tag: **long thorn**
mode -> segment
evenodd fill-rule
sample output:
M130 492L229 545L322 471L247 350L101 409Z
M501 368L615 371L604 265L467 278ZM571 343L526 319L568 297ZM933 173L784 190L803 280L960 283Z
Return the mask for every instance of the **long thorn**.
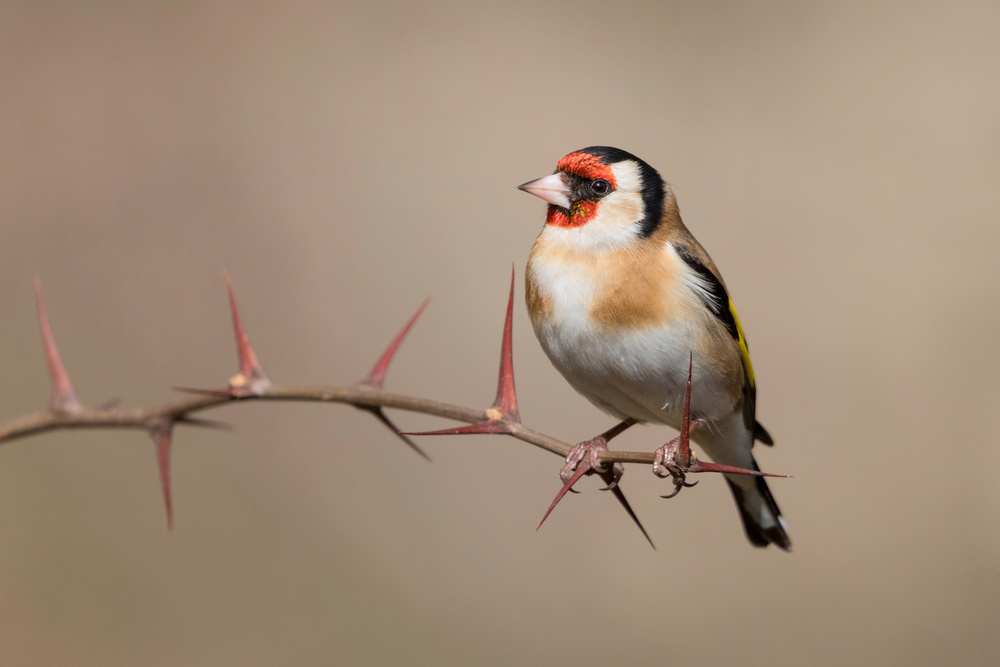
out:
M232 389L259 395L272 383L261 365L242 323L230 277L226 272L226 281L232 319L237 345L240 372L231 379L229 383Z
M51 329L43 296L40 280L36 278L35 284L36 304L50 380L50 393L49 408L52 412L64 414L74 414L80 412L83 407L76 394L60 357Z
M511 431L504 421L490 419L485 421L465 426L422 432L401 432L402 435L413 436L450 435L473 434L510 434Z
M497 394L493 404L486 412L487 419L482 422L465 426L422 432L405 432L401 434L418 436L431 435L489 434L511 434L509 423L521 424L517 403L514 382L512 352L512 325L514 290L515 283L513 266L512 277L503 335Z
M687 472L692 473L712 472L744 475L766 477L791 478L791 475L783 475L763 472L758 470L753 470L747 469L704 461L698 461L695 462Z
M520 418L517 403L514 381L512 347L512 323L515 279L514 268L512 265L512 274L510 290L503 335L497 394L493 406L500 409L506 419L516 423L520 423Z
M687 380L680 437L680 442L678 452L680 459L679 464L685 467L689 465L691 460L690 439L690 405L692 381L693 357L693 351L689 351L689 370Z
M654 543L626 498L619 484L611 485L614 480L614 473L610 471L601 474L601 477L609 487L615 497L642 533L649 543L651 547L655 550L656 548Z
M385 350L370 372L358 385L361 386L381 390L383 386L386 373L391 362L399 347L429 303L430 298L428 297L400 331L396 335Z
M582 463L571 477L567 480L554 499L538 525L536 531L540 528L555 507L576 482L584 475L592 469L589 463Z
M385 414L381 407L366 409L370 412L382 423L401 439L405 443L417 453L429 462L432 460L425 451L414 443L411 439L401 432L398 428Z
M170 460L173 422L169 420L162 420L151 427L149 433L155 444L162 491L166 509L168 530L172 530L173 520L171 493Z

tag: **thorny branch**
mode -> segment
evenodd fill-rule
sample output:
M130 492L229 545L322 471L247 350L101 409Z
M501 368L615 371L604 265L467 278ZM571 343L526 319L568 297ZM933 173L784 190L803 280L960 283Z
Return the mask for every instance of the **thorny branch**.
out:
M35 285L38 315L50 378L51 394L47 408L0 424L0 444L49 431L82 428L121 428L147 431L155 445L169 528L173 523L170 484L170 455L175 424L224 428L227 425L195 416L199 413L239 401L287 401L343 403L370 413L417 453L429 461L429 456L408 437L417 435L506 434L568 459L563 474L565 483L546 513L546 518L565 493L583 476L598 473L652 546L650 538L628 503L618 483L623 463L653 464L656 475L673 477L675 488L671 496L687 485L686 473L719 472L768 476L781 476L697 461L688 445L688 432L694 428L687 415L690 398L690 367L682 435L654 452L607 451L607 442L630 425L628 421L588 442L574 446L523 425L518 412L513 373L512 328L514 281L513 272L503 335L497 394L493 405L485 410L383 391L383 385L388 368L401 343L427 306L427 300L394 338L366 378L350 386L311 386L276 384L265 373L245 331L228 274L226 280L240 368L223 389L177 389L195 395L150 408L127 409L109 405L87 407L79 401L60 358L51 329L39 281ZM463 426L421 433L401 432L385 414L385 407L427 414L467 423Z

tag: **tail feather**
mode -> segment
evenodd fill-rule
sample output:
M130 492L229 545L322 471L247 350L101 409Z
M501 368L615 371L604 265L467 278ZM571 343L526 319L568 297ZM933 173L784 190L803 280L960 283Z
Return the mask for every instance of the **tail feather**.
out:
M759 547L765 547L772 543L787 551L792 551L792 546L787 531L787 526L775 501L763 477L751 477L754 481L750 486L735 483L731 477L727 476L727 480L737 505L747 537L752 544ZM758 469L754 462L754 469Z
M760 422L754 421L754 430L755 440L769 446L774 446L774 441L772 437Z
M791 551L791 542L784 519L763 477L731 474L726 474L725 478L729 484L738 508L747 537L752 544L761 547L774 544L787 551ZM758 425L752 430L747 429L745 415L737 410L727 418L709 423L710 428L699 428L691 436L710 459L717 463L755 470L760 470L751 454L755 436L765 442L772 440L767 431Z

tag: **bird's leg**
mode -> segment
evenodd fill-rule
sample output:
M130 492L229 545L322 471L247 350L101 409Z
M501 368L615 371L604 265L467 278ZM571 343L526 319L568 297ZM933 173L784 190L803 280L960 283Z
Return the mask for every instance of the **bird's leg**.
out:
M634 419L629 418L594 438L576 444L570 451L566 458L566 463L560 472L560 478L565 483L571 478L578 465L587 457L590 468L594 471L600 473L606 473L606 469L600 466L598 456L600 452L608 450L608 443L615 437L638 422ZM624 472L624 465L616 462L612 466L613 481L609 483L608 489L614 488Z
M674 490L662 498L671 498L677 495L682 488L695 486L697 482L690 483L686 482L686 474L697 461L695 454L690 448L690 432L699 426L702 422L698 420L692 421L690 417L690 401L692 381L693 352L689 362L689 368L682 417L682 422L679 436L675 438L656 450L652 471L657 477L664 478L669 474L673 479Z
M695 486L697 482L690 483L686 482L686 475L690 468L697 462L697 458L683 433L656 450L653 465L653 474L661 478L672 476L675 490L662 498L670 498L678 494L681 488ZM694 430L703 422L694 420L688 425L687 434Z

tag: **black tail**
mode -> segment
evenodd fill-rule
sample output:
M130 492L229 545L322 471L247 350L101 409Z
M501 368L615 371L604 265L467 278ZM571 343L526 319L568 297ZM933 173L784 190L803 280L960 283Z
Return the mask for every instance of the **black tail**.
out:
M787 528L780 511L763 477L750 477L744 476L737 482L733 481L734 476L727 476L726 478L738 507L746 534L751 543L759 547L765 547L772 543L787 551L791 551L791 542L787 532ZM753 469L758 469L755 463Z

